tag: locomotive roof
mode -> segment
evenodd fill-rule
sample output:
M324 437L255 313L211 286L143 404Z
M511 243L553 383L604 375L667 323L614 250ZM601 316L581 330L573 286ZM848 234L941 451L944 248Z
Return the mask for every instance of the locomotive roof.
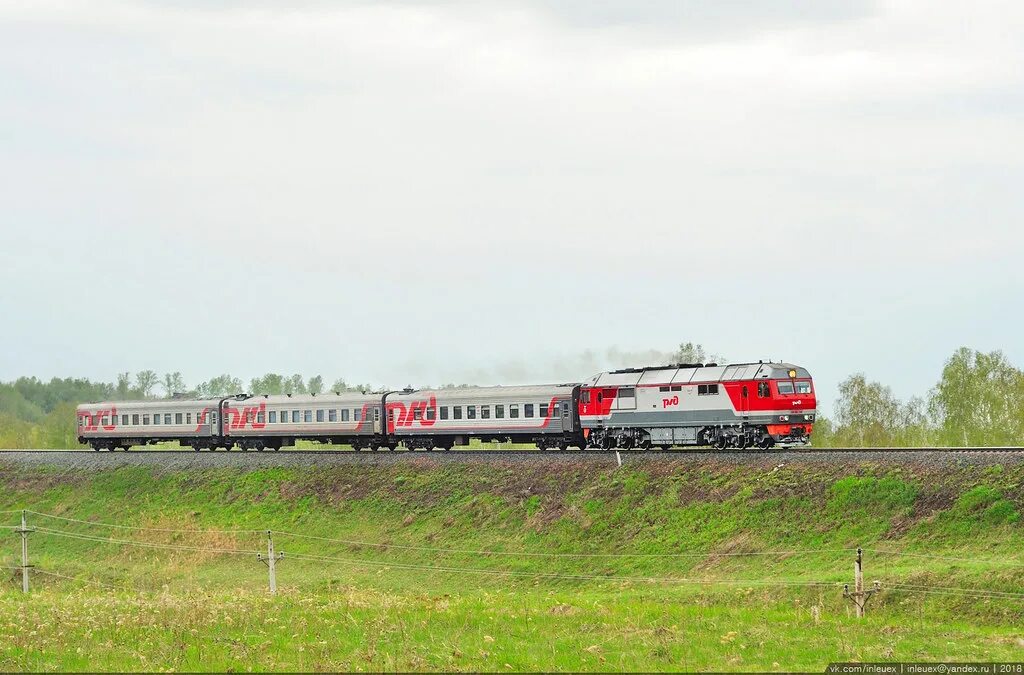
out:
M805 368L785 362L758 362L721 365L713 364L681 364L624 369L596 374L586 382L590 386L611 386L655 384L686 384L692 382L711 382L740 380L788 378L791 371L795 371L798 378L810 378L809 372Z

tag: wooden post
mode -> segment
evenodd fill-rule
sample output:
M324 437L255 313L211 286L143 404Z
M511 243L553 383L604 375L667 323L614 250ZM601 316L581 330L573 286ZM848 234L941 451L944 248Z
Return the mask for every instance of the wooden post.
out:
M22 543L21 559L22 585L22 589L25 594L29 593L29 572L28 543L28 536L33 530L27 526L27 511L22 509L21 523L21 527L15 531L21 533Z
M265 559L261 554L257 554L257 558L267 564L269 577L269 589L271 594L276 594L277 589L276 576L276 562L284 557L284 553L275 553L272 535L272 530L267 530L267 555Z
M854 591L851 593L848 585L844 585L844 597L852 600L855 607L855 614L858 619L862 619L865 614L865 607L869 598L880 589L880 584L876 581L873 588L867 591L864 590L863 579L863 562L862 549L858 546L854 567Z

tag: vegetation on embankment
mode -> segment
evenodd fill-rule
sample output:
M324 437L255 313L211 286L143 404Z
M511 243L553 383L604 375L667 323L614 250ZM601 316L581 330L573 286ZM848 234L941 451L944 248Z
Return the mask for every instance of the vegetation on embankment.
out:
M620 468L593 462L442 464L420 458L404 463L283 469L168 472L139 467L74 474L55 468L0 467L0 510L21 509L95 522L88 524L30 515L32 561L40 570L112 585L111 589L36 574L33 594L25 599L11 570L0 585L0 670L19 669L483 669L820 669L830 660L893 659L1020 660L1024 599L936 593L937 586L1024 592L1024 539L1019 516L1024 500L1024 466L898 467L809 464L773 467L684 462ZM852 548L864 546L866 579L883 581L864 623L850 618L839 583L852 581ZM279 597L266 597L267 569L251 555L210 551L265 550L267 528L286 557L278 566ZM0 566L18 565L18 539L0 535ZM649 557L536 556L523 553L630 553ZM101 527L98 522L203 532L136 531ZM100 541L111 538L151 544L152 548ZM299 538L287 532L346 541ZM17 524L17 513L0 522Z

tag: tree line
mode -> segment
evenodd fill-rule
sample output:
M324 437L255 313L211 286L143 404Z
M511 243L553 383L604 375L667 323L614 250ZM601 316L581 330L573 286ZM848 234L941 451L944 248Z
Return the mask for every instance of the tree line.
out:
M984 353L964 347L956 351L946 362L937 383L923 396L914 396L903 402L883 382L869 381L863 373L852 374L839 385L839 395L831 412L819 409L812 442L815 447L875 447L1024 445L1024 374L999 351ZM82 402L141 399L176 396L211 398L244 392L264 394L320 394L326 392L381 391L367 384L351 384L339 377L328 387L323 377L270 373L251 379L245 388L241 379L224 373L189 388L180 371L160 375L148 369L137 373L121 372L114 382L98 382L77 378L52 378L48 383L31 376L0 384L0 448L68 448L78 446L74 406ZM687 342L671 354L672 363L725 362L723 358L706 352L702 345ZM444 384L442 388L473 385Z

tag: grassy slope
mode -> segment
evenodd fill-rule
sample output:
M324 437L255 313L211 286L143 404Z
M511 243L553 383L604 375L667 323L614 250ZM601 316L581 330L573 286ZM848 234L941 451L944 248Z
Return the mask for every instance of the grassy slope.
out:
M349 466L324 469L160 473L147 469L124 469L85 475L10 469L0 474L0 510L22 507L94 520L159 527L271 529L355 540L443 548L544 552L700 553L688 558L553 558L400 550L275 536L279 550L364 561L358 565L285 559L279 569L280 596L265 594L266 569L252 557L152 550L33 534L33 562L43 569L114 584L114 591L46 577L34 578L35 593L26 601L13 578L0 584L0 669L96 668L255 669L821 669L829 660L905 658L1020 660L1024 652L1018 641L1024 602L888 591L873 599L867 621L854 622L836 587L763 587L743 580L850 581L851 554L714 557L706 554L856 547L1010 561L992 564L866 554L866 579L1024 591L1024 536L1019 523L1024 467L959 468L945 471L803 465L773 469L664 463L642 471L585 461L544 465L474 464L443 466L420 460L391 466ZM158 543L255 550L266 545L260 534L116 534ZM708 585L538 577L541 573L673 578L727 583ZM516 577L401 569L402 564L517 571ZM110 530L35 518L31 524L106 536ZM16 565L17 539L0 538L0 565Z

